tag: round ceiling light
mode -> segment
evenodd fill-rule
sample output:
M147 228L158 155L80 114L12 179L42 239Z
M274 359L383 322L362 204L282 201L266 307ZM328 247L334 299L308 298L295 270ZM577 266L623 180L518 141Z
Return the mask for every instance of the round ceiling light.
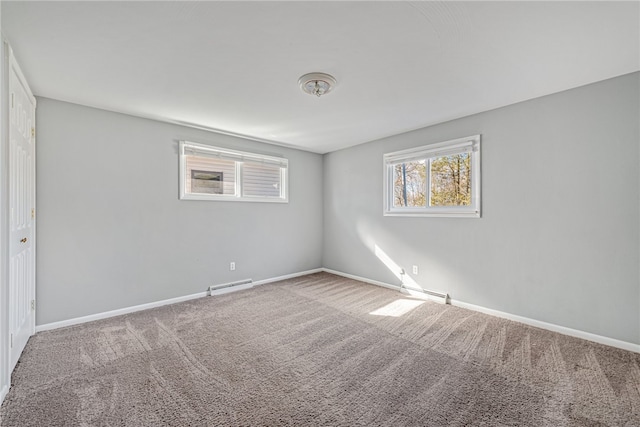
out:
M315 72L313 73L309 73L301 76L298 82L302 90L307 93L319 97L330 92L336 84L336 79L328 74Z

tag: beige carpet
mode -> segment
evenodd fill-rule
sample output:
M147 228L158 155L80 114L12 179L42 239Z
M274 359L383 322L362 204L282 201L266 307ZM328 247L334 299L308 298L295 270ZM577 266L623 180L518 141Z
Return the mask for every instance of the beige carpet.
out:
M0 411L1 426L528 426L640 426L640 355L576 339L470 311L429 302L418 304L397 292L324 273L319 273L221 296L205 298L35 335L30 341L13 375L13 385Z

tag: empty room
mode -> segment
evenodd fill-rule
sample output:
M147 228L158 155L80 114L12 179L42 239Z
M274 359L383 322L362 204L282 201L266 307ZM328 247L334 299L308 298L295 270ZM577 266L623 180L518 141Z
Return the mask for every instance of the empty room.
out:
M0 427L61 426L640 426L640 1L281 1L0 1L0 9Z

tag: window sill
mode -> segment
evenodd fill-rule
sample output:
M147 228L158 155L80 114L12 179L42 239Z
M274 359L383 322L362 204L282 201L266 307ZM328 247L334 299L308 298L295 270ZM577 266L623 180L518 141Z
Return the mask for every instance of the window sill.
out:
M185 194L180 197L181 200L217 201L226 202L248 202L271 203L288 203L288 199L279 198L251 197L239 197L231 195L224 196L222 195L217 196L213 195L197 194Z
M433 211L426 211L424 210L407 212L409 211L398 211L395 210L391 211L386 211L382 214L385 216L400 217L438 217L461 218L481 218L480 212L475 210L471 211L450 211L445 210Z

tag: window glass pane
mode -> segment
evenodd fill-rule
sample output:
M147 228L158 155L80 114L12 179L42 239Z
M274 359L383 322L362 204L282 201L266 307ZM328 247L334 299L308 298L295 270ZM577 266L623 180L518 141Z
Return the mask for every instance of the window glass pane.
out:
M276 165L247 162L243 164L243 196L258 197L281 197L281 170L280 166Z
M430 176L431 182L431 193L430 206L471 206L471 153L462 153L461 154L439 157L432 159L431 164Z
M481 198L480 191L481 180L480 167L480 135L466 137L384 154L385 173L384 192L384 215L387 216L480 217Z
M288 203L288 186L287 182L288 160L285 158L238 151L185 141L180 141L180 199L197 200L239 201Z
M425 160L418 160L391 165L393 168L393 207L422 207L426 206L426 164Z
M186 155L186 168L187 170L185 175L186 183L185 189L187 193L196 194L206 194L235 195L236 170L235 166L236 162L232 160L223 160L215 158Z

